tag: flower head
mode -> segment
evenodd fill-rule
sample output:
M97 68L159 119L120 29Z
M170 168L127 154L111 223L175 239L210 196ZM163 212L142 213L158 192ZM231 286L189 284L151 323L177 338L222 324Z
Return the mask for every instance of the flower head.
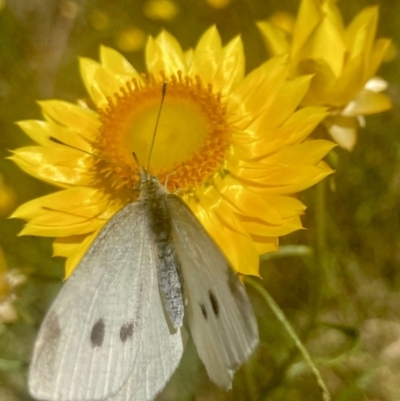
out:
M288 80L289 67L286 57L274 58L245 76L242 42L238 37L223 47L217 29L211 28L203 35L195 49L184 53L176 39L164 30L156 39L149 38L146 49L147 74L139 74L127 60L116 51L102 46L100 63L86 59L81 59L81 73L87 89L96 106L96 110L56 100L40 102L46 121L23 121L18 124L38 145L15 150L11 158L27 173L60 187L61 191L31 201L19 207L12 216L28 220L22 234L55 236L54 254L68 258L66 272L68 276L105 223L123 206L137 199L139 178L138 167L132 155L133 151L142 165L146 167L160 104L162 84L167 81L167 90L148 170L163 182L168 178L168 189L180 195L224 252L235 269L244 274L258 274L258 255L278 249L278 237L301 228L300 216L306 208L293 194L314 184L330 173L331 169L321 160L334 145L326 140L305 140L326 115L325 108L314 106L295 111L311 83L309 75Z
M309 91L302 101L302 105L323 105L329 108L330 115L324 122L332 137L343 147L351 150L355 145L357 128L359 124L363 125L363 116L383 111L392 107L389 98L382 92L387 86L385 81L375 75L390 44L388 39L375 39L378 17L378 7L367 7L355 17L348 27L345 27L339 10L335 4L335 0L303 0L296 21L292 16L281 13L274 16L269 21L257 23L266 45L272 55L290 54L291 77L295 77L305 74L314 74Z

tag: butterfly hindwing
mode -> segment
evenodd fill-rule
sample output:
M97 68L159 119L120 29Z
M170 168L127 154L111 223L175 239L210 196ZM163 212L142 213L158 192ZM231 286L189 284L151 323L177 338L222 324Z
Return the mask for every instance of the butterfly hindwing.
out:
M177 366L183 350L182 341L179 330L170 331L166 321L161 303L156 272L156 255L147 226L146 212L138 201L128 205L115 215L106 225L95 240L72 275L63 287L50 309L41 327L35 346L29 374L29 386L31 395L37 399L56 401L90 401L110 399L117 401L126 399L119 396L134 384L134 388L145 395L139 400L151 400L155 395L147 388L151 382L160 391ZM166 347L171 351L171 364L153 358L161 355ZM157 370L160 363L164 371Z
M188 304L186 309L190 330L199 355L205 366L210 379L221 387L230 388L234 371L246 361L258 342L258 332L256 320L246 293L244 287L230 267L224 255L182 200L173 194L168 196L171 213L174 245L181 265L183 279L188 300Z

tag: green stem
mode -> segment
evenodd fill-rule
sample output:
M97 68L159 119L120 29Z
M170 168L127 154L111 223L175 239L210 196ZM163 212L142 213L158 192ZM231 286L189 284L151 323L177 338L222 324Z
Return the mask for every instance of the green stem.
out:
M265 288L252 278L246 277L245 281L258 291L260 295L264 298L271 309L275 316L282 324L288 334L291 338L302 355L306 363L314 375L319 386L321 390L323 399L325 401L330 401L331 399L329 392L318 370L312 360L308 352L297 335L295 331L289 322L286 318L283 312L278 305L270 295Z

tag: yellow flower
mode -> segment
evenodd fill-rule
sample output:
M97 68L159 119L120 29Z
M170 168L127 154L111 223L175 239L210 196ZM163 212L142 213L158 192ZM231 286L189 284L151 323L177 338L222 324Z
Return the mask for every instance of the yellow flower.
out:
M54 255L68 257L65 275L69 276L92 241L107 221L123 206L137 199L138 172L132 152L136 154L141 164L146 165L160 103L162 85L165 80L168 85L151 159L150 172L164 182L168 176L168 189L181 196L224 252L235 269L244 274L258 274L259 255L276 250L279 237L301 228L300 216L306 208L293 194L317 183L332 171L321 159L335 145L325 140L305 140L326 115L324 107L314 106L296 110L310 84L310 75L287 81L288 65L286 57L276 57L245 76L244 70L245 62L241 38L237 37L223 47L217 29L211 28L205 32L195 49L184 52L175 38L165 31L155 39L149 38L146 48L147 75L139 74L123 56L110 48L101 47L101 63L86 59L81 60L81 73L87 89L98 110L57 100L39 102L46 121L23 121L18 124L39 145L16 149L11 158L26 172L47 182L62 187L61 191L31 201L19 207L12 216L29 221L21 234L57 237L54 244ZM97 158L70 147L97 154ZM63 144L53 142L50 137L55 138Z
M296 20L288 14L280 13L274 16L269 21L257 23L266 45L272 55L290 54L290 76L294 78L306 74L315 74L309 90L302 103L304 105L322 105L328 107L330 114L324 123L332 137L344 148L351 150L355 144L358 125L364 126L363 116L388 110L391 106L390 98L381 91L386 89L387 83L375 75L390 44L388 39L375 39L378 17L378 10L376 6L366 8L357 15L346 29L343 23L342 18L334 0L303 0Z

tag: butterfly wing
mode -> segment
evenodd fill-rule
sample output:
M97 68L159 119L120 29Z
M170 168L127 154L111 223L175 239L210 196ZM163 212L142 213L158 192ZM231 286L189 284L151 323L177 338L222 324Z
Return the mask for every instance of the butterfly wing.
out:
M173 194L168 196L172 216L174 245L180 261L188 301L187 312L191 334L199 355L205 366L210 379L221 387L230 388L234 371L247 359L258 343L259 338L256 320L246 293L244 287L230 267L224 255L182 200Z
M141 350L137 357L134 368L128 380L118 393L114 396L106 400L108 401L148 401L153 400L156 396L165 386L178 366L183 352L184 344L183 338L181 332L183 328L171 334L163 313L160 296L153 298L152 306L150 308L152 325L147 325L142 337L146 340L141 342Z
M29 375L29 385L31 396L42 400L59 401L85 401L104 400L116 394L121 390L133 371L138 372L137 382L146 387L148 377L137 367L137 361L145 365L153 356L152 352L161 352L165 347L173 349L174 360L163 372L155 372L161 382L171 375L176 368L182 353L182 342L179 331L170 334L161 304L156 273L156 256L148 228L146 212L140 203L136 202L128 205L115 215L102 230L70 278L64 285L42 324L34 349ZM152 338L152 348L147 344L149 332L154 329L158 331Z

